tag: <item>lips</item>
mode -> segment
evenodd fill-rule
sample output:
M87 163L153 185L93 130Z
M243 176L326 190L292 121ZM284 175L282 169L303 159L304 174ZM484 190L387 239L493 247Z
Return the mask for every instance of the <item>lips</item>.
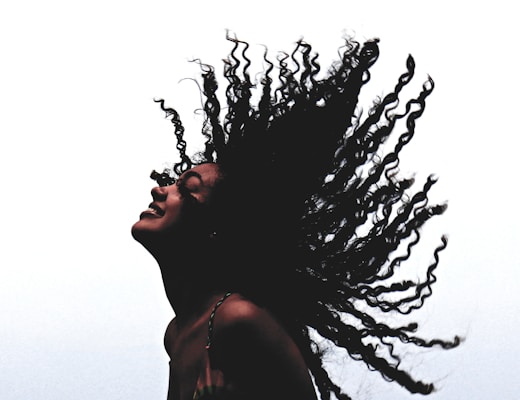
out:
M141 215L141 217L148 216L158 217L162 217L165 213L156 203L151 203L148 207L148 209L144 211Z

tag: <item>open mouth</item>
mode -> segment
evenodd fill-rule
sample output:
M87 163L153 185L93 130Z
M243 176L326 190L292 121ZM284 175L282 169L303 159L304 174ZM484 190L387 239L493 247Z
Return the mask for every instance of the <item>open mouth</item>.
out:
M152 215L156 216L161 217L166 213L161 208L154 203L152 203L147 207L149 208L142 213L145 214Z

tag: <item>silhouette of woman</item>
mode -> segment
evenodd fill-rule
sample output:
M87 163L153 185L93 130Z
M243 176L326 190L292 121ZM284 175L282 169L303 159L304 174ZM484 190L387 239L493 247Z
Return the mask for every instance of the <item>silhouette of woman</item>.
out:
M248 43L228 36L234 47L224 63L226 113L219 100L214 68L200 62L205 116L202 132L206 140L203 152L190 157L186 153L184 130L177 111L157 100L174 125L180 159L171 169L151 174L159 185L152 190L153 201L132 228L133 237L149 251L159 264L167 297L176 314L165 333L165 347L171 359L168 399L317 399L328 400L333 393L338 399L351 399L330 377L322 358L328 347L345 349L349 356L414 393L431 393L433 384L421 382L401 368L396 343L427 347L438 346L447 349L457 346L460 340L425 339L415 335L417 324L393 325L380 315L407 314L420 307L431 292L438 255L447 245L443 236L421 282L398 279L394 273L404 265L420 238L420 228L432 217L445 211L445 205L428 205L428 193L435 181L431 176L420 189L414 189L413 180L399 175L399 153L414 135L416 120L423 114L426 99L434 87L429 77L418 96L407 101L399 112L399 96L414 74L414 60L410 57L393 91L375 103L364 118L357 107L360 90L369 80L369 70L379 56L377 39L361 43L346 38L338 59L323 75L314 49L301 39L290 54L280 53L274 63L264 53L265 71L259 82L252 81L249 72ZM385 153L382 144L395 136L395 146ZM397 136L392 132L400 120L407 127ZM252 104L255 92L260 100ZM278 83L273 85L275 70Z

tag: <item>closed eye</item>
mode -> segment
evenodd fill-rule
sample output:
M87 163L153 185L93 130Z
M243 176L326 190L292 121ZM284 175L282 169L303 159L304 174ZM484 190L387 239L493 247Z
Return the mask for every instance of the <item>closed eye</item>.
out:
M202 178L200 174L195 171L189 170L184 173L179 179L176 183L178 187L180 194L184 197L188 197L196 201L196 200L192 193L197 191L198 187L202 182Z
M178 180L176 183L179 192L183 198L186 198L192 201L197 201L197 199L195 198L190 190L186 185L186 179L181 179L183 180Z

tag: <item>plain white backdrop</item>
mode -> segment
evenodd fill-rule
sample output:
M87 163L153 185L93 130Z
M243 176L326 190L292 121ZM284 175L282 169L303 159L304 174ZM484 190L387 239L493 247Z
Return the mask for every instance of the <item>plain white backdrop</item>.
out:
M173 314L163 293L158 269L150 256L130 238L130 227L150 200L150 171L176 156L171 126L152 99L161 98L179 109L189 132L196 131L199 120L193 111L201 105L196 84L187 78L197 77L198 69L189 59L199 58L219 68L231 48L224 36L228 28L261 52L263 43L273 52L292 49L295 41L303 37L321 54L324 67L335 55L345 33L353 33L358 40L380 37L381 55L367 89L367 99L389 92L404 69L409 52L417 60L416 89L430 74L437 86L418 125L417 136L405 154L403 170L422 177L433 171L441 178L434 191L434 199L450 201L448 212L429 226L423 262L431 262L430 250L443 232L450 236L449 247L442 255L433 296L419 315L425 335L448 338L457 333L467 338L460 348L447 352L441 350L423 351L408 360L417 376L434 380L439 390L427 398L432 400L489 399L515 400L520 392L518 351L519 321L518 201L518 99L517 14L509 2L405 1L274 1L250 2L234 0L185 2L161 0L139 1L20 1L0 5L0 173L2 185L0 231L0 399L5 400L117 399L134 400L165 399L167 387L168 360L162 346L163 331ZM344 385L356 399L409 399L416 397L352 362L334 363L335 371L348 370Z

